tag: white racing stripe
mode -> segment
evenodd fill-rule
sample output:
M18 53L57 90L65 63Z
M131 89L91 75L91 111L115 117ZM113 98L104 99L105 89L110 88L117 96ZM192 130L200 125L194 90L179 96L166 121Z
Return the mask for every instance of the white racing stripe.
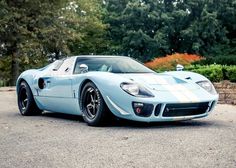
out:
M186 97L188 97L191 102L198 102L199 100L199 98L190 90L186 87L185 87L182 85L177 85L179 86L175 86L183 92L183 95L184 93Z
M158 83L161 83L164 88L172 94L181 102L198 102L199 100L199 98L190 90L186 87L183 86L183 84L178 84L170 85L167 80L164 80L166 79L160 77L159 79L158 77Z
M176 98L181 102L187 102L188 100L186 96L182 94L175 90L175 88L168 83L168 81L161 77L157 78L159 79L156 78L156 82L160 83L162 84L162 88L163 87L168 91Z
M178 90L176 90L176 86L174 85L170 86L172 85L165 85L164 87L172 94L181 102L189 102L189 98L184 94L182 94L184 93Z
M166 80L162 77L158 77L158 79L156 76L155 81L155 83L157 83L161 85L169 85L168 81Z

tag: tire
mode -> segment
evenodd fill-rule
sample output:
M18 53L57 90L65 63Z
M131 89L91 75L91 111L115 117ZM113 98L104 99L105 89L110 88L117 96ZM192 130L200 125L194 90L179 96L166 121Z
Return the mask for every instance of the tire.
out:
M27 116L38 115L42 113L42 110L39 109L36 104L32 93L30 88L28 84L24 81L20 83L19 89L17 94L18 100L17 99L18 105L18 107L20 112L23 116Z
M92 126L99 126L104 125L108 115L108 109L103 99L101 94L95 84L91 82L89 82L85 84L85 85L82 89L80 100L80 107L82 111L84 121L89 125Z

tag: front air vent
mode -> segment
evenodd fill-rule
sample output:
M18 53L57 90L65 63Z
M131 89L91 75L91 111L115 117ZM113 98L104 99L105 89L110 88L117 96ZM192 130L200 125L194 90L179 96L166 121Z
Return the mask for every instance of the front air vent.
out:
M153 104L150 104L138 102L133 102L132 104L134 112L137 116L143 117L147 117L151 116L152 112L154 107Z
M162 104L157 104L155 110L154 115L157 116L159 115L161 110Z
M210 106L208 111L210 112L214 106L215 105L215 101L213 101Z
M206 112L209 107L209 102L205 102L201 103L190 103L172 104L168 104L166 105L163 113L163 117L172 117L185 116L198 115L206 113Z

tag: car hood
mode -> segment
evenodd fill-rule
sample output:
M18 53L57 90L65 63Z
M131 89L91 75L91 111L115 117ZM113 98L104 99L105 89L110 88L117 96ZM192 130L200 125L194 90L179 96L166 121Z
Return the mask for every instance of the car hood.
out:
M126 78L134 82L147 87L150 89L157 90L166 90L171 91L169 90L178 91L182 91L187 89L190 90L195 90L200 88L197 84L188 82L179 78L175 77L171 75L165 74L146 73L138 74L133 73L131 74L120 74L121 76Z

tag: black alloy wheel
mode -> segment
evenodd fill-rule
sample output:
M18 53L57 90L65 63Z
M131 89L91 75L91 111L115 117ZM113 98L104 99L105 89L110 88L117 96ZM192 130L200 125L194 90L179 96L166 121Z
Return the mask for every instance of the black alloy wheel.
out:
M91 82L87 82L89 83L86 83L82 90L81 94L80 105L83 115L83 117L85 121L88 125L93 126L95 126L102 125L107 115L107 108L105 103L103 99L101 94L95 84Z
M23 112L24 111L25 111L27 107L28 103L28 97L27 93L26 88L22 88L19 95L20 106Z
M42 113L42 110L39 109L36 104L34 100L33 95L29 86L25 81L24 81L20 83L19 88L17 93L18 99L18 107L22 115L38 115Z

